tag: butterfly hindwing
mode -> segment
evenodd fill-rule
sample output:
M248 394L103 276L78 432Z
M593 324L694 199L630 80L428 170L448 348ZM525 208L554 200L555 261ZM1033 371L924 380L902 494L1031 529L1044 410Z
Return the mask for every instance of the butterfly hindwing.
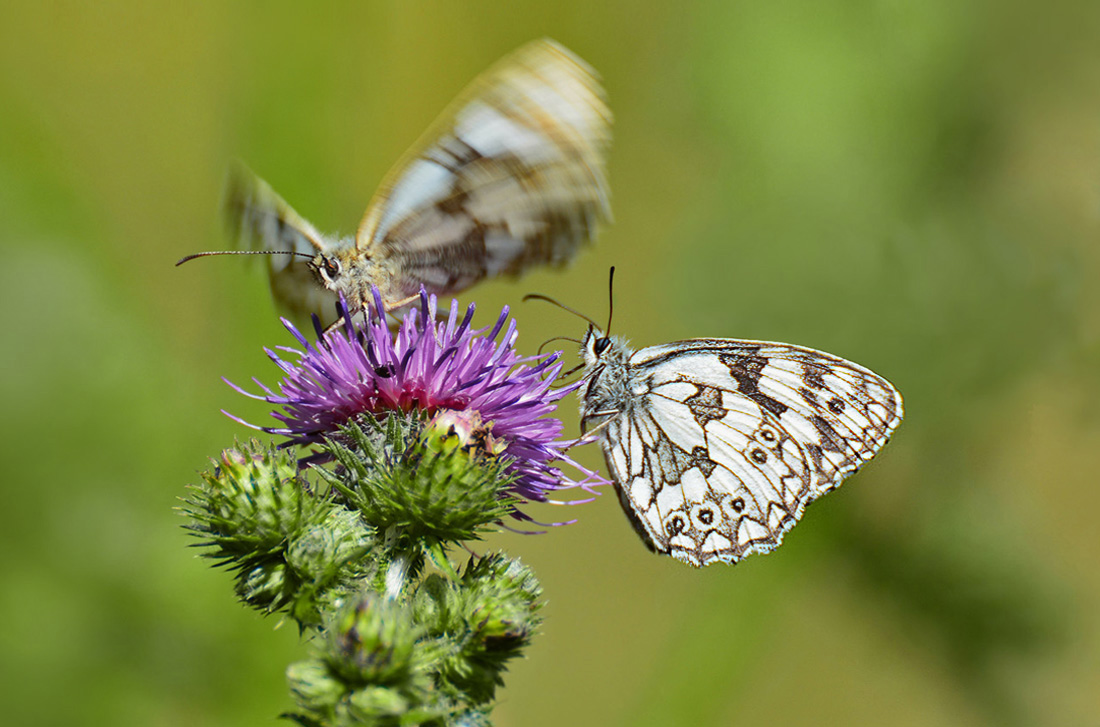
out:
M609 401L616 412L604 421L603 447L623 505L636 529L652 548L698 566L718 561L735 562L752 553L772 550L800 517L806 504L837 485L883 446L903 414L900 396L885 379L853 363L819 351L786 344L703 338L643 349L616 365L588 369L604 377L585 389L586 403L607 410Z
M421 285L436 293L458 292L487 276L519 273L537 264L561 265L593 236L596 224L610 217L605 156L610 140L611 115L596 75L584 62L554 41L542 40L526 45L479 76L388 175L369 207L357 235L356 246L360 254L391 260L396 279L395 297L414 295Z
M752 552L762 552L778 544L778 537L790 527L806 498L812 478L797 442L784 431L773 413L759 410L751 400L710 385L679 377L654 384L607 430L603 442L609 465L619 486L622 503L651 547L698 566L717 560L735 561Z

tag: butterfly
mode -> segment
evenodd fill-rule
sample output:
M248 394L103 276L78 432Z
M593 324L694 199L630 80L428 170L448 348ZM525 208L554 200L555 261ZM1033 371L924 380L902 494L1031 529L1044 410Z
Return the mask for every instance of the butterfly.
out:
M649 549L700 567L716 562L736 563L750 554L770 552L799 520L806 505L837 486L881 449L903 417L902 397L889 381L865 368L831 354L791 344L731 339L694 339L632 350L622 339L606 335L589 318L590 326L582 342L581 427L594 424L624 512Z
M244 252L277 253L268 256L271 289L278 304L295 316L328 315L340 293L353 310L372 301L370 286L377 286L387 311L413 301L422 287L433 294L455 294L487 277L519 274L536 265L561 266L593 238L597 225L610 219L606 156L610 142L611 114L595 72L581 59L553 40L543 39L521 47L475 79L384 178L353 238L322 235L261 180L242 166L231 171L226 198L227 216Z

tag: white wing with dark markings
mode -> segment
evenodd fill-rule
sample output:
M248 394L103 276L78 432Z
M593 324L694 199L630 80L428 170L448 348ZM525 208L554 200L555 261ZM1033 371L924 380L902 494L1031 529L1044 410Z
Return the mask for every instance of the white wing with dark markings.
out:
M835 487L881 449L903 417L902 397L886 379L856 364L827 353L788 344L721 339L700 339L655 346L632 352L621 342L590 331L585 341L586 378L581 419L602 425L601 443L622 504L635 529L652 549L700 567L718 561L735 563L751 553L771 551L800 518L807 504Z

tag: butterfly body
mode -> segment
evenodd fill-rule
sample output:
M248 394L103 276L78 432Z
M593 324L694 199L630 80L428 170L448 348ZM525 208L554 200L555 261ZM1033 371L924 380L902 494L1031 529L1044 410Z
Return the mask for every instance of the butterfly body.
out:
M582 427L595 426L624 511L648 547L697 566L718 562L737 562L749 554L771 551L801 516L807 503L833 489L880 449L903 416L901 397L889 382L865 368L826 353L788 344L727 339L697 339L632 350L622 341L591 328L583 341Z
M432 294L453 295L488 277L519 274L536 265L562 266L593 238L597 225L610 218L605 156L610 142L611 115L595 73L584 62L554 41L542 40L524 46L483 73L452 104L382 181L354 237L323 236L265 183L241 165L232 170L227 196L227 217L245 250L298 253L267 256L272 289L277 302L293 315L329 314L336 296L343 295L353 307L370 301L368 290L377 285L387 311L413 300L422 286Z

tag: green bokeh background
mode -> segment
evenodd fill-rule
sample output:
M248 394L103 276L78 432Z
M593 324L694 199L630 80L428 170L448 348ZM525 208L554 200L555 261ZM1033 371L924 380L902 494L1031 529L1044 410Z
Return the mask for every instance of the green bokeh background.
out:
M495 719L508 725L1100 725L1100 286L1100 4L1093 2L718 0L683 3L605 2L26 2L0 6L0 299L4 313L0 625L0 720L9 725L269 725L289 706L282 670L304 652L296 633L235 604L228 577L196 558L173 507L206 459L248 432L218 412L222 407L258 423L266 413L218 381L277 378L261 347L287 343L259 271L230 258L171 267L182 254L226 247L216 213L227 162L241 156L321 229L352 230L381 175L463 85L498 57L536 36L557 37L602 71L616 119L611 171L616 221L568 273L541 272L474 291L485 313L515 304L524 348L579 329L578 321L543 304L517 305L524 292L549 292L600 319L605 310L607 266L618 265L615 328L640 346L701 335L793 341L849 357L889 377L906 396L907 418L881 456L809 512L774 555L699 571L645 551L610 495L576 509L542 507L536 517L580 521L539 538L505 534L492 541L534 566L548 597L545 631L511 673Z

